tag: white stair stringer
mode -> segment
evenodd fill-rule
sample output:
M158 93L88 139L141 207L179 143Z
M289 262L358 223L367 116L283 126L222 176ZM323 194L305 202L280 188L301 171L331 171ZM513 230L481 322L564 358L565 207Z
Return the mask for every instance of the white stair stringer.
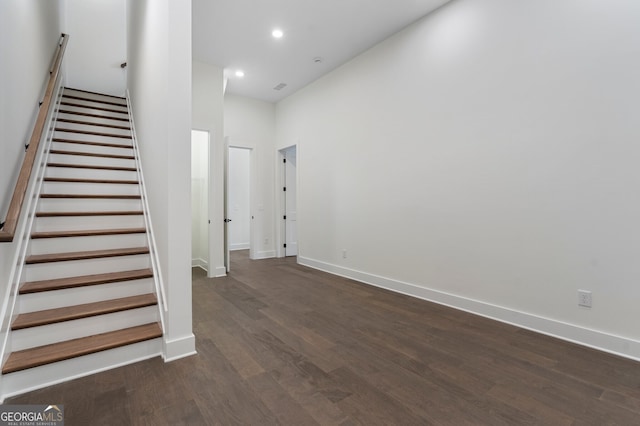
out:
M153 237L148 235L150 224L143 210L144 205L130 121L125 99L65 89L59 106L39 196L22 274L22 282L14 309L13 319L50 315L56 310L63 313L63 317L47 319L25 326L25 321L10 332L6 348L11 353L3 366L2 383L2 398L163 354L161 304L149 242ZM44 360L20 365L22 353L36 350ZM146 302L124 307L114 307L128 298L143 298ZM73 349L74 345L87 345L80 341L97 342L95 348ZM79 309L87 311L75 317L64 313ZM60 355L60 345L70 350L69 355ZM52 354L50 361L45 358L51 344ZM103 306L93 311L83 306ZM108 341L113 334L120 336L114 341ZM139 337L135 337L138 329L145 330ZM81 259L60 259L72 255Z

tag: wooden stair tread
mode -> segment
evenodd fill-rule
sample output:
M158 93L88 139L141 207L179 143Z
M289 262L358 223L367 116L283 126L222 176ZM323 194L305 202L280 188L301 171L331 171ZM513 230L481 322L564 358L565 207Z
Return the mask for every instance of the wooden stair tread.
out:
M126 145L114 143L103 142L89 141L77 140L65 138L59 138L57 137L52 139L52 142L58 142L72 144L88 145L95 146L115 148L120 148L129 150L133 150L133 145Z
M2 373L6 374L26 369L40 366L73 358L136 343L161 337L163 332L157 322L95 335L61 342L14 352L10 354L2 369Z
M134 160L135 157L131 155L126 155L110 154L98 153L79 151L70 151L64 150L52 149L49 154L67 155L84 156L106 158L121 159Z
M16 330L63 322L73 320L123 311L156 305L157 301L155 294L150 293L141 295L127 297L77 305L20 314L16 318L13 323L11 329Z
M57 238L72 237L100 236L115 235L133 234L146 233L146 229L142 227L137 228L129 228L109 229L87 230L61 231L33 232L31 235L31 239Z
M23 283L19 290L19 294L28 294L46 291L50 291L95 285L106 284L124 281L129 281L154 277L151 269L140 269L127 271L97 274L73 277L27 282Z
M45 177L44 180L46 182L54 182L77 183L85 183L108 184L137 184L140 183L136 180L121 180L99 179L70 178L49 177Z
M39 197L49 199L59 198L82 199L139 199L142 197L139 195L129 195L107 194L41 194Z
M80 134L99 136L108 137L131 139L131 135L124 135L102 132L97 132L81 130L73 129L62 128L56 127L54 130L57 132L75 133Z
M114 249L89 251L54 253L28 256L25 260L25 264L38 264L43 263L65 261L80 260L100 258L124 256L143 254L148 254L150 250L146 247L136 247L134 248Z
M111 120L130 122L131 121L127 118L115 117L111 117L105 116L98 114L68 110L58 109L58 113L66 114L70 114L83 116Z
M64 212L37 212L35 217L68 217L91 216L109 216L132 215L143 215L143 211L137 210L135 211L96 211Z
M84 101L110 105L122 107L127 107L126 103L116 102L112 102L108 101L89 98L79 96L75 95L63 94L63 98Z
M76 107L103 111L116 113L123 114L127 114L128 116L128 111L116 110L111 108L92 106L85 105L72 102L61 101L60 104L61 105Z
M107 166L92 165L78 164L56 163L48 163L47 167L73 168L88 169L104 170L121 171L132 171L134 172L138 170L134 167Z
M130 130L130 127L111 124L107 124L95 122L86 121L61 118L57 118L56 122L62 122L66 123L84 125L111 128L125 130Z

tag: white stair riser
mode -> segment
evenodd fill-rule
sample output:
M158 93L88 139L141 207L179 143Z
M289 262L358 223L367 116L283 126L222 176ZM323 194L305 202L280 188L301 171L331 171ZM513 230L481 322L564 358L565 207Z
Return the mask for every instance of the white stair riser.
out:
M68 139L81 141L98 142L103 143L126 144L131 144L131 138L125 138L95 135L85 134L67 131L55 131L53 137L57 139Z
M104 114L96 114L94 110L94 112L82 111L78 112L85 113L89 113L95 115L101 115L101 117L97 117L84 115L80 114L66 113L62 112L58 113L58 119L76 120L80 121L93 123L98 124L102 124L113 125L123 127L129 127L131 122L115 119L112 117L116 114L112 114L111 117L104 116ZM67 112L70 108L63 107L62 110ZM117 118L127 118L125 117L114 117Z
M64 94L67 95L76 96L88 99L110 102L111 103L118 103L126 106L126 101L123 97L119 97L109 96L97 93L91 93L78 90L71 88L64 88Z
M102 125L74 123L60 121L56 123L56 128L59 132L61 128L62 129L78 130L92 132L97 132L110 134L121 135L130 137L131 135L130 129L126 129L114 128ZM85 121L79 118L78 118L74 120L81 121Z
M88 251L113 249L142 247L147 245L147 236L145 232L138 234L130 234L83 237L47 238L35 239L31 240L29 251L31 255L58 253L62 251Z
M98 179L121 180L138 180L138 175L136 171L101 170L97 169L87 169L67 167L47 167L45 174L46 177L71 178L83 179Z
M69 321L12 331L12 350L17 351L50 344L117 330L158 321L158 312L157 305L146 307Z
M66 105L61 105L59 110L64 110L85 113L89 113L102 116L106 118L114 118L112 117L121 118L126 118L128 117L126 113L113 112L109 111L98 110L85 107L81 107ZM78 103L70 100L62 102Z
M4 398L49 386L55 384L133 363L162 355L162 339L158 338L85 356L25 370L2 376L2 389Z
M153 278L146 278L137 280L125 281L80 287L20 295L18 300L17 313L24 313L75 305L96 302L103 300L127 297L151 293L155 293L155 289Z
M98 211L137 211L142 210L141 199L45 199L38 199L38 207L37 211L42 212L68 212L87 211L91 212Z
M131 159L125 159L101 157L81 156L77 155L57 154L49 154L49 162L56 163L89 165L96 166L119 167L135 167L135 160Z
M108 194L115 195L139 195L140 192L138 184L124 184L100 183L56 182L43 182L42 193L47 194L89 194L104 195Z
M150 266L149 254L140 254L142 255L120 256L105 258L46 263L25 265L26 272L25 277L25 281L36 281L69 277L116 272L149 268Z
M126 112L127 109L125 101L121 103L118 101L112 103L117 103L120 105L114 105L88 99L72 99L67 97L63 97L62 100L68 102L80 105L91 109L96 108L107 108ZM65 92L65 95L78 96L83 98L87 98L86 94L69 93ZM104 99L98 99L101 100L105 100L110 103L113 101Z
M132 147L127 145L125 140L123 140L122 147L115 147L91 145L53 141L51 145L51 149L55 150L76 151L81 152L120 155L133 155L134 151Z
M69 231L78 230L101 229L138 228L145 226L143 215L124 215L122 216L100 216L58 217L39 217L35 219L33 231L37 232L46 231L60 231L64 230Z

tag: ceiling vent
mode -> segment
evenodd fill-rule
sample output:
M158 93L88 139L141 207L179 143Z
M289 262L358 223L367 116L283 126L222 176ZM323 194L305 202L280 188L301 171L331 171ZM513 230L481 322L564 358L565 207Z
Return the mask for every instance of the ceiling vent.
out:
M287 86L287 84L285 83L281 83L279 84L272 89L278 91L283 89L283 88Z

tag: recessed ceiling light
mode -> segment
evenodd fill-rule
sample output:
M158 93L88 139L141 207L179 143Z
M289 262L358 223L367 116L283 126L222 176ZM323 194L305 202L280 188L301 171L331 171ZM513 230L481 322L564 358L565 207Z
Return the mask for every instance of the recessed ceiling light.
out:
M282 30L280 29L274 29L272 32L272 36L277 39L278 39L282 38L284 34Z
M235 73L236 77L237 77L241 78L245 76L245 75L244 71L240 70L237 70Z

